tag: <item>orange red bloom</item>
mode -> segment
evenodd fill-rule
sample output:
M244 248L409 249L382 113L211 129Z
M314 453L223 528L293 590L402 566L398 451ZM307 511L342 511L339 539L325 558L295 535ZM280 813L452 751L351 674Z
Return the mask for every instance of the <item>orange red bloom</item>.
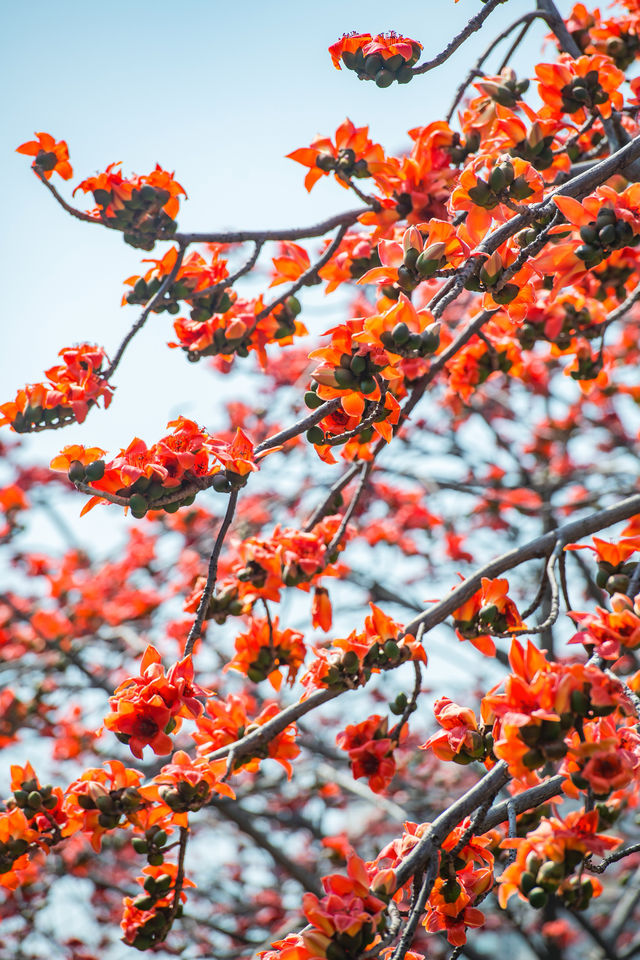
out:
M103 348L86 343L63 349L59 354L64 362L45 371L48 382L28 385L18 392L14 401L0 404L0 425L9 424L15 432L21 433L60 427L72 422L83 423L90 408L102 400L106 409L109 405L114 391L105 379L103 366L109 361Z
M50 134L40 132L35 134L37 140L25 142L16 148L16 152L34 157L33 167L48 181L54 172L58 173L64 180L69 180L73 173L69 158L67 143L63 140L56 142Z
M341 70L341 62L348 69L355 71L360 79L374 80L379 87L387 87L395 80L400 83L410 82L412 75L412 68L419 58L423 44L392 32L377 35L352 33L346 34L328 49L335 68Z

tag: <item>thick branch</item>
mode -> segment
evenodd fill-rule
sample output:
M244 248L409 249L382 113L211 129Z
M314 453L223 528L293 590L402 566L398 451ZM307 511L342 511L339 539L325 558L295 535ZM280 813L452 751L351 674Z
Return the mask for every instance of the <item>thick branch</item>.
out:
M406 632L415 635L420 624L424 623L427 632L449 615L476 592L480 588L482 577L493 578L529 560L542 557L548 557L558 543L565 544L574 542L640 512L640 495L634 495L606 509L566 524L494 559L460 584L444 599L406 625Z
M337 227L353 225L365 210L361 208L335 215L317 224L308 227L292 228L286 228L278 230L250 230L219 232L180 233L174 235L175 240L186 244L203 242L236 243L251 241L292 241L321 236Z

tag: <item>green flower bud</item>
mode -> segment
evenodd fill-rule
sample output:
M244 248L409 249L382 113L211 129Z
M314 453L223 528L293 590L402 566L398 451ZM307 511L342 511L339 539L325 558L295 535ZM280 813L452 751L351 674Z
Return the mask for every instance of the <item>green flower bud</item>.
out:
M536 886L529 891L528 898L529 902L534 909L540 909L547 905L548 898L547 894L540 886Z
M105 464L104 460L97 460L88 464L85 468L85 474L88 482L99 481L104 477L105 469Z
M133 493L129 499L129 505L131 509L131 512L134 517L139 519L145 516L148 509L148 502L145 497L138 493Z
M70 463L68 474L69 480L74 483L81 482L85 480L85 467L80 461L75 460Z

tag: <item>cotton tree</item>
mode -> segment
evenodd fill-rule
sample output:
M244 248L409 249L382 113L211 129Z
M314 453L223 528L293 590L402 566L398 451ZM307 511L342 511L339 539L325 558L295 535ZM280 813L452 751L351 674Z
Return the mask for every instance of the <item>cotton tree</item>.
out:
M565 20L550 0L519 6L487 0L441 53L428 57L420 41L395 34L347 33L330 47L327 68L378 86L381 112L390 85L433 83L439 67L478 29L487 35L487 47L454 91L442 92L441 119L409 131L405 152L394 154L350 120L290 153L309 190L343 188L346 210L311 226L182 232L178 224L186 188L162 165L143 175L115 163L75 184L67 143L44 131L17 147L62 215L113 233L144 254L124 281L122 306L136 318L113 350L107 330L61 350L43 376L0 405L3 462L0 500L5 581L0 597L2 672L0 730L8 788L0 813L1 948L4 956L88 960L126 956L130 947L164 956L281 960L450 957L628 958L639 952L640 846L636 813L640 778L640 598L638 469L640 296L640 79L632 77L640 48L640 5L631 0L604 12L577 4ZM139 439L134 408L119 453L74 442L74 426L106 416L138 334L182 361L208 366L220 399L211 424L176 414L163 437ZM122 522L123 539L110 553L82 546L65 520L68 503ZM28 461L20 443L26 433L66 429L49 468ZM44 553L29 546L29 530L45 510L61 538ZM541 62L527 64L519 48L529 31L540 39ZM313 286L329 295L313 322Z

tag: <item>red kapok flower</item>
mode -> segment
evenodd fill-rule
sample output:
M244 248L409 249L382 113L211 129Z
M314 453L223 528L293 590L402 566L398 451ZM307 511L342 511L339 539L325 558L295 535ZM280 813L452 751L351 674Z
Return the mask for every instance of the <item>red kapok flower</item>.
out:
M17 148L16 152L35 157L33 167L48 181L54 172L58 173L64 180L69 180L73 172L70 164L67 144L64 140L56 142L50 134L41 132L35 134L37 140L25 142Z

